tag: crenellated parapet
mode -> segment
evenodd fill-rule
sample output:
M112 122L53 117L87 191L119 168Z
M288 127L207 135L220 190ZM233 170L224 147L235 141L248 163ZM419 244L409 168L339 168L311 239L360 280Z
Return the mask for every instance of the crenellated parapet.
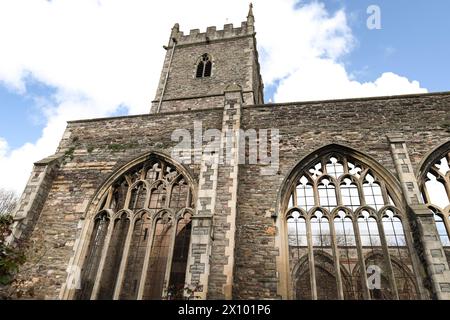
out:
M242 22L240 27L234 27L233 24L225 24L222 30L217 30L216 26L207 27L206 32L202 32L198 29L194 29L190 30L189 34L185 35L184 32L179 30L179 24L175 24L172 30L171 36L169 42L169 47L173 46L174 39L176 40L177 46L182 45L190 44L207 43L211 41L223 40L228 39L245 36L253 36L255 32L254 24L247 21Z
M217 30L216 26L207 27L206 32L202 32L198 29L194 29L190 30L189 34L185 35L183 31L180 31L180 27L177 22L172 29L171 35L169 41L169 47L173 46L175 39L177 47L179 45L206 43L213 41L224 40L238 37L249 36L255 36L255 26L254 28L255 19L253 13L253 5L250 3L247 20L242 22L240 27L234 27L233 24L225 24L222 30Z

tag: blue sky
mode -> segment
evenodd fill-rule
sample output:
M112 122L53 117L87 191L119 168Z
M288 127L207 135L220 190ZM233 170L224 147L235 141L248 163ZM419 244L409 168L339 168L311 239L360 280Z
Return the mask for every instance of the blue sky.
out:
M41 99L47 99L51 100L52 96L55 92L55 89L42 83L29 78L26 82L26 92L20 92L0 83L0 104L1 108L0 127L0 136L7 140L11 148L16 148L29 141L33 142L39 137L42 130L46 124L43 114L39 108Z
M215 11L207 15L191 8L210 2L203 0L195 0L189 3L179 0L170 0L163 3L144 1L129 2L125 1L57 0L50 2L42 0L4 0L0 5L0 43L4 44L0 54L0 164L8 168L0 172L0 187L7 187L8 171L23 170L20 182L9 187L18 190L22 188L33 162L53 152L61 136L67 120L91 117L147 113L155 91L164 55L161 46L166 43L172 25L177 21L185 33L194 28L206 29L208 25L217 25L219 30L224 23L232 22L238 25L247 15L247 5L238 0L214 2ZM266 102L295 101L422 92L450 91L450 41L448 41L450 0L417 1L397 0L350 0L307 1L281 0L274 1L254 0L257 36L265 85ZM368 30L366 23L368 6L374 4L381 8L381 30ZM289 52L284 52L279 48L290 48Z
M410 79L419 80L420 84L431 92L450 91L450 62L448 58L450 54L450 43L447 39L447 35L450 30L450 20L448 16L450 9L450 1L444 0L419 1L397 0L352 0L348 1L340 0L322 1L330 12L344 8L349 16L349 26L351 27L357 41L356 47L343 60L349 72L353 74L358 81L371 81L387 70L400 74ZM381 11L382 30L369 30L366 25L368 16L367 9L372 4L378 5ZM266 100L273 98L272 94L276 87L271 86L266 89Z
M450 27L450 19L447 18L450 11L450 2L445 0L417 1L398 0L374 1L360 0L356 1L331 1L325 3L337 3L342 4L357 17L354 21L350 19L350 24L360 45L345 60L352 72L365 71L357 78L362 81L368 81L373 79L378 75L386 70L390 70L409 78L419 80L422 86L432 91L443 91L450 90L449 79L450 63L447 59L450 55L450 41L446 40ZM380 5L382 16L382 30L370 30L360 21L366 18L365 8L374 3ZM334 7L338 4L334 4L330 7Z

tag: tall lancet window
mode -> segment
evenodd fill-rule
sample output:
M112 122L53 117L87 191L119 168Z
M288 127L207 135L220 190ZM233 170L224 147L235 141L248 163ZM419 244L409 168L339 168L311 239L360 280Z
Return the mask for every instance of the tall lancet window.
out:
M88 240L83 249L84 254L81 276L81 288L76 290L74 299L183 299L185 292L185 284L191 234L191 218L193 214L193 200L192 187L185 176L172 164L160 157L152 156L149 160L131 168L114 182L101 198L102 206L90 223Z
M198 78L210 77L211 76L212 68L212 64L210 56L206 53L201 56L200 60L197 65L196 76Z
M391 179L381 166L372 167L363 162L364 156L356 159L342 151L325 152L309 156L310 162L306 160L304 165L298 167L289 181L294 181L289 188L289 197L284 200L287 206L285 213L286 244L290 279L289 284L290 296L297 299L317 299L321 300L344 299L417 299L418 293L414 275L415 267L411 258L412 240L407 237L407 218L402 209L400 197L394 194L394 182L388 183L386 177ZM374 272L378 273L380 282L372 287L370 277Z
M450 262L450 190L450 143L447 143L447 147L444 154L441 152L434 156L433 160L427 163L429 167L425 167L421 181L422 193L426 204L433 212L438 235L444 248L449 264Z

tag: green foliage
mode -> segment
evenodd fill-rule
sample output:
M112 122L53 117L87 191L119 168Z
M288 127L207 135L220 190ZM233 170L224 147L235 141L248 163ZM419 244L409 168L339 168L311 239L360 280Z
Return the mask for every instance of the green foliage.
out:
M132 143L128 143L122 144L112 143L107 146L107 148L113 152L117 152L124 151L128 149L131 149L137 146L137 144Z
M6 240L12 232L11 227L13 220L11 215L3 214L0 217L0 285L8 285L12 283L19 269L19 266L23 264L26 259L25 255L25 251L23 247L20 243L14 246L7 244Z
M74 154L73 156L75 149L75 147L71 147L65 152L64 157L64 159L70 158L68 159L73 160Z

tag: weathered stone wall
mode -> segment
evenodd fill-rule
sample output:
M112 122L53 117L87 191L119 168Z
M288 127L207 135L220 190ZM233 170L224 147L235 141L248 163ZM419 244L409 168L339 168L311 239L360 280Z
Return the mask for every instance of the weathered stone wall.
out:
M176 30L172 30L172 36L178 41L172 56L174 42L170 41L166 54L160 80L152 107L152 114L157 111L166 80L167 71L170 71L165 88L160 112L165 112L201 109L205 108L205 101L211 107L210 100L214 105L217 101L216 95L222 95L227 86L234 83L240 86L247 95L244 103L250 105L257 103L262 103L262 83L259 71L255 35L252 28L245 26L241 28L234 28L230 25L226 25L224 30L217 31L210 27L206 33L201 33L197 30L191 30L190 34L186 36ZM212 73L210 77L196 78L197 65L203 53L208 53L212 60Z
M204 96L214 94L222 94L226 86L233 82L242 86L244 91L252 91L251 75L253 71L251 62L253 39L250 35L249 37L234 39L207 44L182 46L176 47L166 88L164 99L169 99L196 96ZM211 57L213 65L211 77L201 78L196 78L197 64L200 58L204 53L208 53Z
M213 218L217 238L212 242L213 266L210 277L213 297L224 297L229 287L223 287L229 277L227 270L233 270L233 299L279 298L278 290L277 258L280 251L276 244L275 218L278 192L286 175L301 159L320 148L333 143L347 146L371 156L398 178L387 134L402 135L410 154L412 166L416 172L421 159L437 146L450 139L449 123L450 93L427 95L274 105L244 106L241 111L240 128L245 129L280 129L280 165L278 174L263 176L258 165L240 165L238 179L234 263L234 268L224 268L230 260L224 259L223 246L230 247L229 221ZM224 107L214 109L70 122L57 153L62 156L60 167L56 169L43 206L31 237L42 244L42 257L25 265L21 278L33 280L37 298L57 298L66 276L66 269L73 254L73 246L80 232L81 219L93 195L107 178L116 170L133 159L151 151L159 151L170 155L171 148L177 144L170 139L174 130L180 128L186 129L193 134L193 120L202 120L204 130L211 128L222 130L224 125ZM220 192L232 191L231 170L228 174L219 174L216 184ZM217 197L216 211L229 212L230 198L223 194ZM198 181L200 172L200 164L193 164L189 167ZM214 248L215 242L221 247Z
M302 103L243 107L242 116L242 129L265 129L276 128L280 130L280 163L279 174L274 176L261 176L259 165L242 165L239 170L239 187L236 246L234 297L242 299L255 298L277 298L277 281L276 258L279 250L275 246L275 235L270 231L275 225L271 214L276 214L277 194L285 177L301 159L320 148L333 143L347 146L371 156L398 178L391 152L387 134L392 133L401 133L409 150L412 164L417 173L419 164L426 154L446 141L450 140L450 94L441 94L387 98L358 99L338 101Z
M193 97L185 99L181 99L163 100L161 107L162 112L178 112L194 110L198 110L214 108L224 108L224 98L223 93L219 95L213 95L205 97ZM245 104L252 104L254 97L253 92L244 92L243 96L243 100ZM152 107L152 114L158 107L158 102L153 102Z
M222 109L159 115L147 115L135 117L126 117L89 121L73 122L69 124L59 149L63 157L60 167L55 173L43 206L31 237L35 241L39 242L40 256L24 266L21 278L34 280L33 285L35 289L36 298L58 298L62 284L66 281L66 269L73 254L73 246L80 233L81 220L94 194L107 178L120 167L141 155L154 151L164 152L170 156L171 148L177 144L171 140L171 133L182 125L193 134L193 119L201 120L205 130L209 128L221 128L222 120ZM195 179L198 179L199 167L193 163L190 167Z

